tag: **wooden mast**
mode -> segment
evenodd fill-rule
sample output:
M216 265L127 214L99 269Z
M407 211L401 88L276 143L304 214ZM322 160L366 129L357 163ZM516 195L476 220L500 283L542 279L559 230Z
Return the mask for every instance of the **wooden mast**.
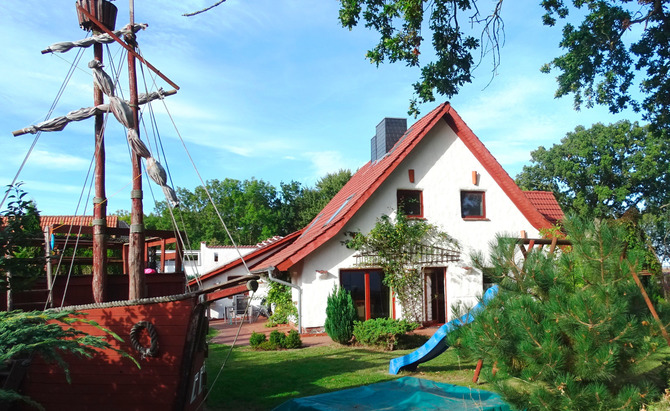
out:
M107 258L106 213L107 203L105 188L105 156L104 133L104 117L101 113L95 115L95 169L94 173L95 185L95 196L93 200L93 267L92 290L94 302L101 303L106 301L107 277ZM92 31L95 35L106 29L114 29L116 17L116 7L105 0L78 0L76 4L80 26L87 31ZM94 88L94 107L104 103L104 93L97 84ZM103 48L101 43L94 43L94 59L103 65ZM82 8L89 13L88 17L81 12ZM98 19L102 22L99 28L96 23Z
M129 256L128 260L129 272L129 299L139 299L145 297L144 260L144 250L145 246L142 197L142 180L141 157L135 152L131 153L132 161L132 168L133 184L131 194L131 222L129 244ZM130 103L133 113L133 123L139 139L139 114L136 69L136 61L134 53L128 53L129 88L130 94ZM129 0L129 24L134 25L134 0ZM127 43L134 50L136 46L133 33L130 39L126 38Z
M95 196L93 200L93 273L92 285L94 301L100 303L106 301L107 265L106 217L105 169L104 122L104 118L102 113L95 115ZM104 94L98 86L94 86L94 103L96 106L104 103ZM103 51L102 44L96 43L94 46L94 59L102 63Z

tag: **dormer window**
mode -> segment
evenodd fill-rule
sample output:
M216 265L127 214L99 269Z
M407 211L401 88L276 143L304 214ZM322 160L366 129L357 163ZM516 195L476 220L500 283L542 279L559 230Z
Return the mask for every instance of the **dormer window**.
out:
M483 191L461 191L461 214L463 219L486 219L485 194Z
M399 213L403 214L407 217L419 218L423 217L422 192L421 190L397 190L397 208Z

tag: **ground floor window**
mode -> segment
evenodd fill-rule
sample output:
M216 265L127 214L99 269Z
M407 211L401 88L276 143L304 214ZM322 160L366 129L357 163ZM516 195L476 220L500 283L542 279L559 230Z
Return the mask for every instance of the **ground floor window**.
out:
M340 283L342 287L350 292L360 320L390 317L390 313L391 301L389 288L383 284L383 280L384 274L382 270L342 270L340 273Z

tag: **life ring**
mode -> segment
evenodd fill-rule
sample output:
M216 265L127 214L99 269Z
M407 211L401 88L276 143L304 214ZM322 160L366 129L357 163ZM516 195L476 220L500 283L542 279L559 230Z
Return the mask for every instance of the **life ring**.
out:
M158 336L155 327L151 322L145 321L140 321L131 327L130 336L130 340L132 347L140 353L142 358L149 357L154 357L157 355L159 346L158 343ZM149 347L142 346L139 341L139 335L143 329L146 329L150 337L150 343Z

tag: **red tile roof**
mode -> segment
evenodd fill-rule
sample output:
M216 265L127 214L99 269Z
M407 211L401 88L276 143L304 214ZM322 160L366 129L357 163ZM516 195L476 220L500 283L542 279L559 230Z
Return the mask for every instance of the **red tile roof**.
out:
M439 121L444 120L452 129L500 186L533 226L538 229L551 227L551 223L534 205L519 188L456 112L448 103L443 103L409 128L405 134L382 159L365 164L333 198L310 224L296 241L275 255L257 264L251 269L256 270L273 266L281 271L285 271L339 233L342 228L384 181Z
M259 243L260 248L248 254L243 257L244 261L250 261L265 254L270 257L292 243L303 231L299 230L284 237L279 239L273 236L272 240L265 245L265 242ZM193 280L189 281L189 286L194 286L199 281L207 280L213 277L243 264L242 259L239 258L223 266L213 270L200 276L198 280Z
M543 214L550 222L555 223L563 218L564 214L553 193L548 191L523 191L526 196L542 215Z
M53 226L56 225L60 226L71 225L75 225L92 226L93 216L40 216L40 223L41 227ZM108 227L119 227L119 220L118 216L113 215L106 217Z

